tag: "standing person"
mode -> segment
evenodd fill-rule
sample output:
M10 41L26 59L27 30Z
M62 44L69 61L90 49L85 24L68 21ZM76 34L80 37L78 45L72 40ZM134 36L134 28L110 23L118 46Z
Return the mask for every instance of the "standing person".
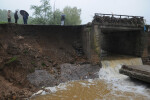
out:
M24 24L27 24L28 14L27 16L26 12L24 12L23 17Z
M11 17L10 12L12 11L8 10L8 16L7 14L8 18L8 23L12 22L11 21Z
M148 32L150 32L150 25L148 28Z
M144 26L144 32L146 32L146 29L147 31L145 24Z
M61 16L61 25L64 25L65 21L65 15L63 13Z
M28 18L28 14L26 14L26 23L27 25Z
M17 13L19 12L17 10L14 15L16 25L17 23L17 22L19 18Z

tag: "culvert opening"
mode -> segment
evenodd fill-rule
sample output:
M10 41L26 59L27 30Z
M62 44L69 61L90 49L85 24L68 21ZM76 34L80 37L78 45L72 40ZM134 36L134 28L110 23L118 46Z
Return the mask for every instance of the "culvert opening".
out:
M105 32L102 32L101 35L101 39L100 43L101 47L101 55L102 57L118 55L123 55L132 56L136 57L141 55L140 54L142 46L142 41L141 36L142 38L142 33L139 31L109 31Z

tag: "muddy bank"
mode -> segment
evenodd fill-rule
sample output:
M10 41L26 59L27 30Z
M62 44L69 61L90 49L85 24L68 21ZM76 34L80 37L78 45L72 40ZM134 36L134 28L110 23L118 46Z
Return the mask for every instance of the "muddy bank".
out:
M80 31L81 27L74 27L76 28L71 27L63 28L59 26L60 30L55 30L54 31L55 27L43 26L22 26L4 25L0 27L0 91L0 100L11 99L19 99L29 98L32 94L38 90L43 86L52 86L57 85L62 82L65 82L69 80L74 80L90 78L96 78L95 72L99 71L98 63L93 63L97 66L90 65L85 63L91 63L84 54L81 41L80 35ZM67 62L69 64L63 64Z

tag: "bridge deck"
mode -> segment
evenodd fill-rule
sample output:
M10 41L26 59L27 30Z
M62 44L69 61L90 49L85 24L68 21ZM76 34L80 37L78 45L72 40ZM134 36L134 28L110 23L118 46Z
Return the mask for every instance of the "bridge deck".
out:
M127 75L130 77L135 78L139 80L146 81L144 82L149 82L150 84L150 66L149 65L145 65L133 66L130 65L130 66L123 65L119 72L122 74Z
M143 29L140 27L141 28L135 27L130 27L116 26L100 26L100 28L103 32L106 31L136 31L145 30Z

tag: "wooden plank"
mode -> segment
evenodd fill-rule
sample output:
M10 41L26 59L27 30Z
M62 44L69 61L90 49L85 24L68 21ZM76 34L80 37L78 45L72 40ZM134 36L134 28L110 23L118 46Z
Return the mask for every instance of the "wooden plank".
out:
M150 66L148 65L133 66L129 65L123 65L121 69L119 71L120 73L128 76L142 81L149 82L150 84Z

